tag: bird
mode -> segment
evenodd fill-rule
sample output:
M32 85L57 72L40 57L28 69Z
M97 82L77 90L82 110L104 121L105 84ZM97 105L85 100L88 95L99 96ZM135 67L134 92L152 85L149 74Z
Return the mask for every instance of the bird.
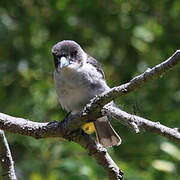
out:
M54 80L55 88L58 98L59 103L64 110L72 114L79 112L89 103L91 99L100 94L106 91L110 90L110 88L107 84L104 73L99 62L84 51L80 45L76 42L72 40L62 40L53 46L51 51L52 53L54 64ZM121 144L121 139L120 137L113 128L109 121L107 116L103 116L92 122L86 124L81 127L85 133L90 134L95 133L97 138L97 142L106 148L114 146L117 146Z

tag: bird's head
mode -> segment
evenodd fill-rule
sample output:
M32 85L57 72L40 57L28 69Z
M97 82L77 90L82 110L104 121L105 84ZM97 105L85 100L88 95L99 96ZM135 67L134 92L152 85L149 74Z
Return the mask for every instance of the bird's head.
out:
M61 71L63 69L77 69L83 65L83 64L86 60L87 56L86 54L80 46L79 44L74 41L68 40L63 40L54 45L52 49L52 55L53 53L55 67L57 71Z

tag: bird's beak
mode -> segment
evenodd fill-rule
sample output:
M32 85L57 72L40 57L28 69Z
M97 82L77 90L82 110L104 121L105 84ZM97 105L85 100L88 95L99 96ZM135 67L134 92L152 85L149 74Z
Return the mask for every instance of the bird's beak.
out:
M70 63L68 59L64 57L61 57L59 67L62 68L68 66Z

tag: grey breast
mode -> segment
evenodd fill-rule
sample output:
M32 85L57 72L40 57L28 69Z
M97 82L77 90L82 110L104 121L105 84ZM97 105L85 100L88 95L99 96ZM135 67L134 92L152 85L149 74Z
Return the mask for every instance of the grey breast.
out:
M59 101L61 105L65 110L70 111L78 111L82 109L94 96L99 94L109 89L109 88L106 83L100 76L96 71L92 71L84 70L83 68L78 71L73 71L58 73L55 70L54 77L56 90L59 98Z

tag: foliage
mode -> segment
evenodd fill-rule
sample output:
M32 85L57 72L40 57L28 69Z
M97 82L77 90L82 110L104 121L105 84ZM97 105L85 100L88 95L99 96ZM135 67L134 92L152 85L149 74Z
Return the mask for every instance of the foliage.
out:
M134 76L164 60L180 47L179 25L180 13L180 1L176 0L157 1L123 0L95 0L54 0L50 1L44 0L15 0L9 1L1 0L0 7L0 110L5 113L30 119L36 121L42 121L61 120L65 115L58 104L54 89L52 76L53 66L51 48L57 42L64 39L71 39L77 41L90 54L101 62L108 82L111 87L127 82ZM73 143L61 141L57 139L47 139L37 140L27 137L6 133L9 141L15 162L16 170L19 179L41 180L45 179L50 180L63 179L67 180L76 179L82 180L87 179L95 180L100 179L107 179L105 172L90 158L82 148ZM151 134L146 133L135 135L122 125L113 121L114 126L123 139L123 145L109 149L112 156L118 164L124 171L127 180L175 180L180 176L179 157L178 145L168 141L164 138ZM128 96L118 99L117 103L124 109L128 111L162 123L172 127L179 127L180 103L180 85L179 80L180 72L178 67L167 74Z

